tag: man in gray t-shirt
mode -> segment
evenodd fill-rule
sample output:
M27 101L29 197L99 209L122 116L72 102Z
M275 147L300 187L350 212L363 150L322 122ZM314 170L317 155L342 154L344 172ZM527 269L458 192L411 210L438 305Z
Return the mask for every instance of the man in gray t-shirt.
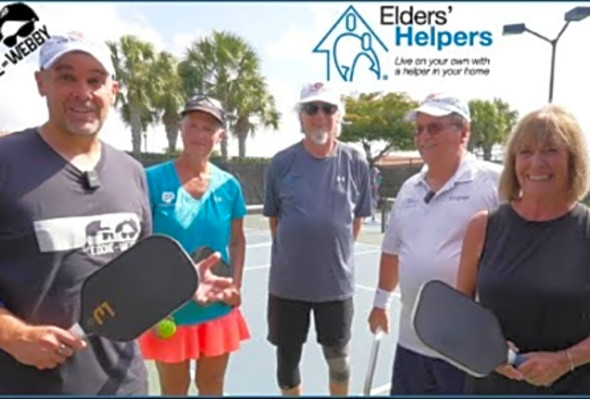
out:
M0 138L0 298L9 311L37 330L19 330L32 341L39 339L39 344L6 341L0 353L0 394L108 394L126 395L146 393L146 370L135 343L116 343L96 337L87 338L90 348L81 349L82 342L68 331L80 315L78 292L82 283L91 273L142 237L151 233L151 219L143 170L140 164L128 156L103 143L100 159L94 168L100 187L89 187L84 173L63 158L45 140L38 129L29 129ZM68 347L79 349L73 357L52 354L51 345L59 342ZM37 345L53 358L45 360L19 351L37 352Z
M108 48L76 34L52 36L40 50L40 71L35 75L39 93L46 98L49 111L49 120L41 126L14 133L0 138L0 395L147 395L147 373L136 342L113 342L94 335L83 340L68 330L80 317L80 286L88 276L139 240L153 232L144 171L140 164L127 155L100 141L98 135L114 102L117 86ZM205 269L219 258L212 257L198 264L201 281L199 298L217 299L229 293L224 290L232 281L213 278Z
M368 163L361 153L337 140L343 115L343 104L339 95L324 82L314 82L304 87L297 105L302 129L305 135L302 141L273 156L267 177L264 215L269 217L273 237L268 302L269 341L277 347L277 371L278 383L284 395L301 394L299 363L309 327L309 313L313 310L317 335L329 367L330 393L336 395L348 395L350 373L348 351L353 310L354 276L353 244L360 230L363 218L371 215L371 198Z

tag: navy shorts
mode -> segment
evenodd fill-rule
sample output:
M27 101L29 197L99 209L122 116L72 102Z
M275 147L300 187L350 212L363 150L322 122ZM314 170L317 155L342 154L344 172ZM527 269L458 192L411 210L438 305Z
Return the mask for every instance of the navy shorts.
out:
M393 368L390 395L416 395L439 394L451 395L463 393L465 378L465 373L457 368L442 360L421 355L397 345Z

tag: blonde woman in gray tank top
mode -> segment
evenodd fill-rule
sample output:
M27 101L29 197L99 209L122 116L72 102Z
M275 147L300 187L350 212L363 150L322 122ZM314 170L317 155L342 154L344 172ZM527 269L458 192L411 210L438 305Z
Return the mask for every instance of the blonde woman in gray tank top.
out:
M504 334L510 342L527 360L519 366L503 365L484 379L469 378L464 391L470 394L590 394L590 210L579 201L588 193L588 152L582 131L574 116L558 106L548 105L525 116L517 125L507 142L503 173L500 182L500 196L506 202L493 212L480 212L471 219L464 241L457 283L459 291L477 299L498 316Z

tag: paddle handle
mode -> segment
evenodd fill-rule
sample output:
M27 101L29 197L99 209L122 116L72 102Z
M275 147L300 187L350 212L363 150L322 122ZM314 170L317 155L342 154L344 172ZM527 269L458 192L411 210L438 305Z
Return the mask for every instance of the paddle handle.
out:
M375 340L379 341L383 338L384 332L380 327L378 327L375 332L374 337Z
M91 334L86 333L82 328L79 323L75 323L69 330L69 332L83 340L88 338Z
M371 396L372 384L376 367L380 343L382 338L383 338L384 332L381 328L377 328L373 336L373 341L370 352L369 357L369 362L366 374L365 375L365 379L363 391L364 396Z
M517 367L519 366L526 361L526 358L522 355L515 352L511 349L509 349L508 358L508 363L514 365L512 366Z

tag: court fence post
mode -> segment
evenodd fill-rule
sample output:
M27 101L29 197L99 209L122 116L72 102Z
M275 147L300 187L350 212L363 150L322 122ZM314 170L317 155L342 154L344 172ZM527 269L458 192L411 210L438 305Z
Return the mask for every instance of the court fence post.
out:
M395 198L389 197L383 197L380 199L381 217L381 233L385 232L387 222L387 218L395 200Z

